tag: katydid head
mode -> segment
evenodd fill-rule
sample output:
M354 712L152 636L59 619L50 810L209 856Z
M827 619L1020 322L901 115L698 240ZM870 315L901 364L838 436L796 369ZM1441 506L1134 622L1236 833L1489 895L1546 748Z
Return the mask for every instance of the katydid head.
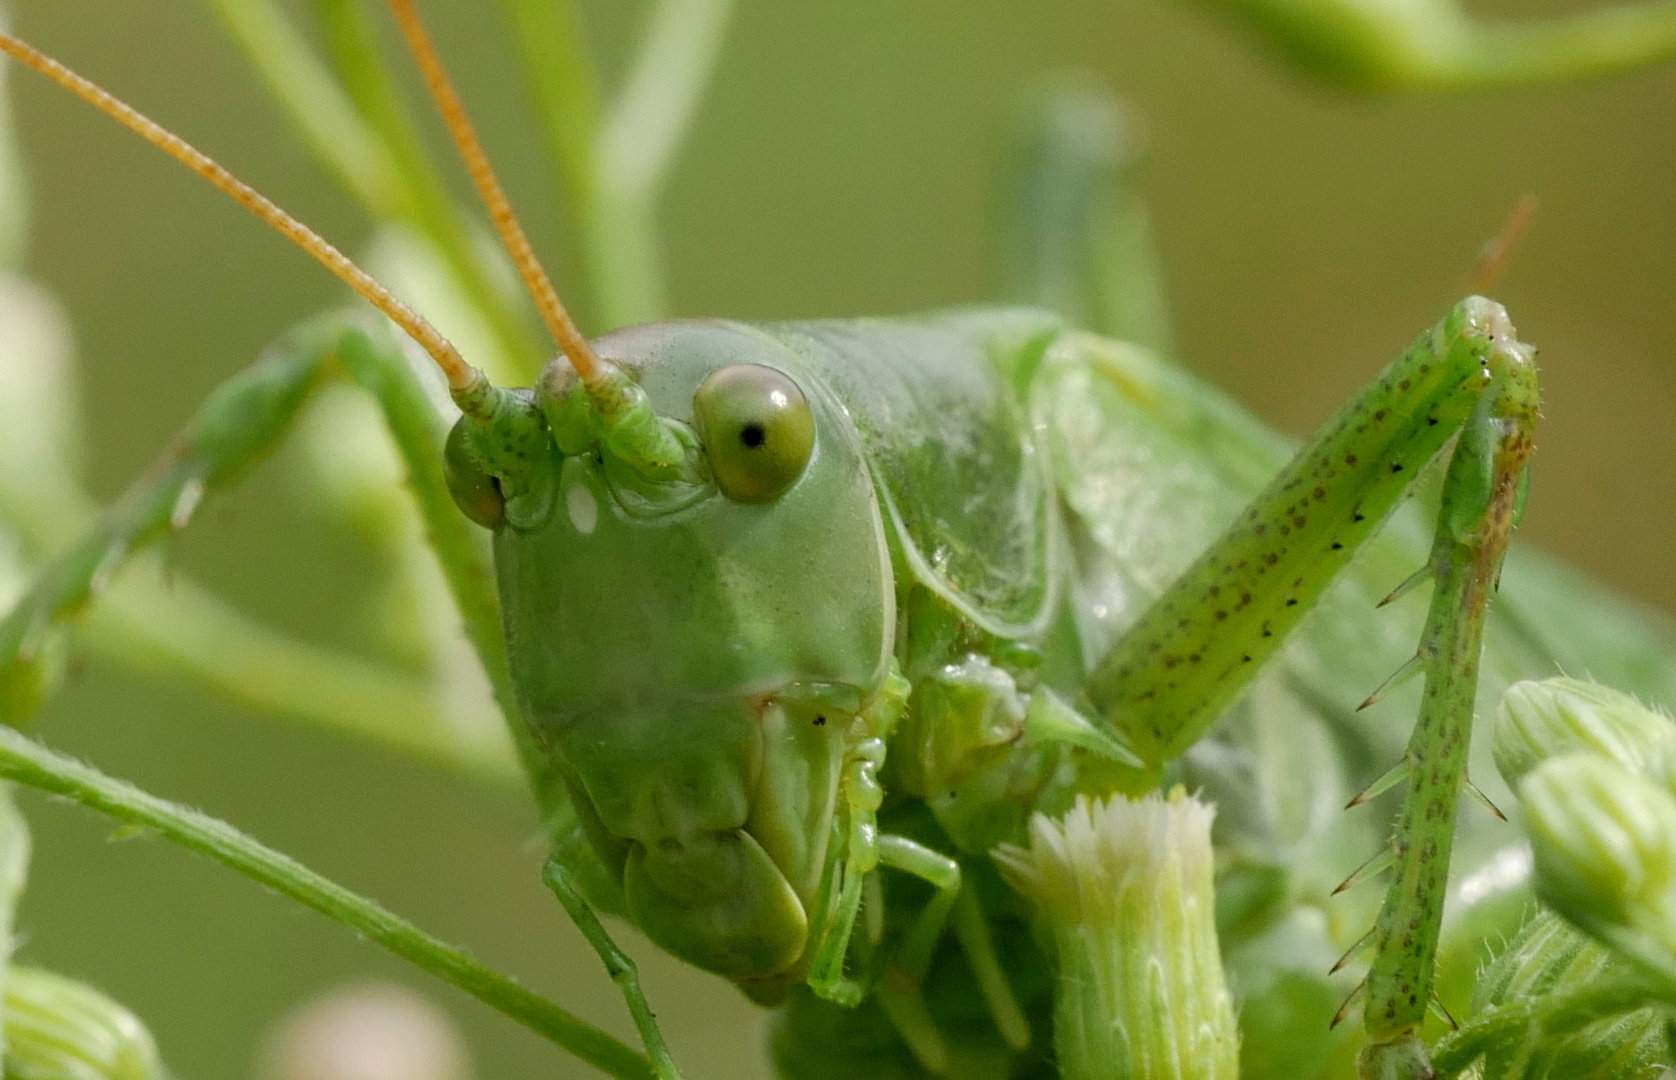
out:
M750 984L799 978L818 908L844 756L854 745L853 722L886 678L894 624L893 584L881 515L857 437L844 410L800 358L749 329L720 322L630 327L594 342L604 367L620 374L637 421L616 429L575 385L563 360L556 361L522 417L549 420L545 458L523 474L521 492L542 492L540 512L506 501L494 523L497 571L514 680L531 724L566 779L591 845L622 884L630 915L659 945L693 963ZM460 504L480 520L496 483L466 451L475 437L456 433L450 467ZM654 427L691 453L662 471L645 463Z
M49 77L184 164L292 240L400 326L437 361L463 414L445 449L450 489L466 515L495 531L498 577L513 677L529 721L567 783L589 842L622 884L630 913L645 933L678 956L770 995L807 971L815 930L829 911L840 780L870 733L864 720L887 684L895 620L893 582L881 513L857 436L843 407L796 354L745 328L722 324L664 324L621 330L590 345L571 322L517 222L410 1L388 0L506 247L562 352L533 391L493 387L441 334L331 245L190 145L71 70L0 30L0 50Z

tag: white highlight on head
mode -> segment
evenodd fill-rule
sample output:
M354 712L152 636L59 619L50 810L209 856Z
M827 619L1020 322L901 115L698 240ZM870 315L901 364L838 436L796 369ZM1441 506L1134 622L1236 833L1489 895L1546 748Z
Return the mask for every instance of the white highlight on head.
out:
M565 496L570 521L581 535L591 535L597 525L598 511L597 503L591 491L581 483L575 483L568 488Z

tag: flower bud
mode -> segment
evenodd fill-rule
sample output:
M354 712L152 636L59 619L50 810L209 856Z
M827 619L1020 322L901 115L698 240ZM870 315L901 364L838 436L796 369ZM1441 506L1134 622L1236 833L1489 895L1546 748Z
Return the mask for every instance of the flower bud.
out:
M1479 974L1472 998L1472 1014L1589 983L1612 964L1610 949L1586 935L1549 910L1539 910L1520 927Z
M1055 1034L1058 1063L1064 1080L1232 1080L1238 1073L1238 1034L1218 950L1210 830L1214 809L1176 789L1167 799L1157 793L1135 802L1118 797L1101 803L1083 797L1057 822L1039 813L1032 819L1030 849L1004 845L994 854L1008 880L1034 904L1054 944L1059 971L1055 1005Z
M1669 1076L1669 1036L1665 1019L1657 1006L1638 1009L1596 1023L1569 1037L1554 1037L1546 1040L1540 1051L1552 1054L1548 1076L1579 1080L1645 1080Z
M1527 920L1481 973L1472 1000L1472 1015L1518 1015L1520 1010L1533 1017L1520 1036L1492 1040L1483 1046L1482 1073L1486 1076L1514 1076L1533 1059L1549 1063L1546 1076L1585 1080L1638 1080L1659 1075L1668 1049L1661 1008L1642 1004L1646 998L1636 993L1628 1001L1610 996L1571 995L1572 1004L1563 1015L1546 1012L1540 1022L1533 1019L1549 1001L1623 975L1627 963L1606 946L1545 909Z
M4 1073L6 1080L162 1080L166 1076L150 1033L131 1012L105 995L80 982L38 969L12 966L5 993L5 1040Z
M1518 682L1508 689L1499 707L1494 742L1494 758L1503 777L1512 788L1544 759L1586 750L1610 758L1635 773L1646 774L1650 766L1676 749L1676 724L1621 692L1596 683L1568 678L1553 679Z
M1576 753L1547 760L1528 774L1519 790L1535 858L1538 897L1571 922L1637 960L1667 972L1676 971L1676 795L1617 762L1591 753Z
M377 984L334 991L314 1000L286 1019L276 1032L261 1073L268 1080L463 1080L471 1074L464 1040L448 1016L426 998L401 986Z

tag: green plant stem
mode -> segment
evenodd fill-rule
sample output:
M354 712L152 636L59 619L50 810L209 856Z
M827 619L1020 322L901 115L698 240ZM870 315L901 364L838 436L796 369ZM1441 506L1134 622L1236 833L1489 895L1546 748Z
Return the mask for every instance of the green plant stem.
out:
M177 579L168 583L130 574L89 611L83 636L93 650L136 667L155 669L197 680L262 713L291 717L324 729L356 736L460 772L473 779L499 789L518 788L525 778L503 744L473 742L457 737L438 707L431 687L425 680L287 637L249 619L194 583Z
M661 0L651 14L619 97L603 115L573 6L543 0L501 0L517 42L526 83L553 163L579 232L595 318L605 329L664 317L667 312L661 255L656 240L655 207L672 162L689 128L718 59L734 0Z
M464 630L479 657L545 817L550 817L565 804L562 782L531 735L514 692L490 563L470 524L460 513L448 492L442 468L444 436L438 416L399 349L382 334L383 346L366 333L344 333L338 355L356 382L371 393L379 403L408 475L408 483L426 528L428 542L437 557L462 618Z
M402 958L462 990L612 1076L627 1080L649 1080L653 1075L649 1059L605 1033L379 906L258 842L223 821L157 797L64 756L11 729L0 729L0 777L68 798L119 821L153 831L168 840L210 858L354 930Z
M645 30L625 84L600 125L596 161L600 202L594 227L604 232L595 245L610 256L601 268L609 327L663 317L668 308L655 220L656 205L673 160L690 128L719 57L734 0L660 0Z
M314 153L362 205L379 217L400 217L402 199L400 174L391 155L355 110L354 105L277 5L267 0L203 0L217 14L299 130Z
M1044 80L1027 98L1015 127L1009 161L1003 254L1003 298L1009 302L1045 307L1060 313L1073 325L1172 356L1174 351L1164 276L1145 204L1139 193L1137 173L1142 140L1134 114L1104 82L1077 74Z
M600 247L610 239L595 227L598 200L595 146L599 109L595 70L587 50L573 0L499 0L510 29L524 84L549 161L577 234L579 252L573 260L582 282L581 304L572 305L584 325L597 324L606 301L599 269L612 257L609 249Z
M323 9L328 39L340 68L354 76L346 91L274 0L205 0L221 19L315 155L365 209L377 218L405 223L427 239L439 253L457 289L488 325L516 381L532 381L543 359L540 346L500 290L471 242L470 231L412 131L368 31L350 25L354 15Z
M1512 22L1492 22L1476 18L1452 0L1401 0L1397 3L1369 4L1348 0L1223 0L1224 6L1276 45L1289 59L1322 79L1358 89L1467 91L1530 86L1617 74L1676 55L1676 2L1669 0L1599 6L1551 18Z
M505 360L504 371L490 371L493 376L529 385L538 373L546 353L506 294L496 286L472 241L468 223L450 197L413 124L378 44L373 24L361 0L314 0L329 60L358 113L383 142L401 182L404 220L423 234L437 249L460 291L486 321Z
M16 910L27 880L32 849L32 840L28 825L15 804L13 785L0 783L0 936L0 989L0 1002L11 988L13 956L19 941L16 931Z
M1503 1043L1528 1040L1533 1030L1552 1035L1574 1031L1598 1020L1645 1007L1652 1000L1671 1001L1670 989L1638 973L1607 976L1583 986L1488 1009L1463 1024L1460 1029L1443 1037L1433 1049L1433 1066L1441 1076L1452 1076L1471 1066L1478 1057Z
M1492 88L1549 83L1616 74L1676 55L1676 3L1666 2L1614 5L1533 23L1473 26L1473 47L1459 65L1458 86Z

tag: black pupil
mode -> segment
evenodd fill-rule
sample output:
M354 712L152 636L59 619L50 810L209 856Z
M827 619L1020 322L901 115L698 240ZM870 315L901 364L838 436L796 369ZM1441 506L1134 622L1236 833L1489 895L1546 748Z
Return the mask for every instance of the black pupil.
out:
M766 440L766 433L762 424L755 422L744 424L740 432L741 443L747 448L754 449L762 447Z

